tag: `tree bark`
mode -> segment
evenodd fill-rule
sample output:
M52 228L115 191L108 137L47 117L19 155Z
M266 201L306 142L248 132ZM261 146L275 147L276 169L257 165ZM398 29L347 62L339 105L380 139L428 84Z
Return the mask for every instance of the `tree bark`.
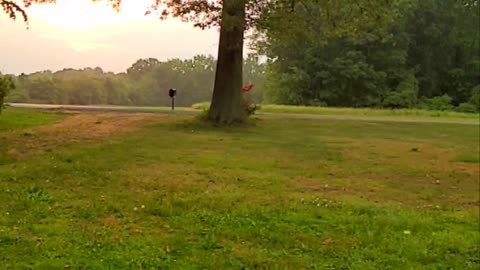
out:
M243 48L245 24L245 0L224 0L223 5L217 65L212 100L208 115L208 119L213 122L219 124L227 124L242 123L247 120L247 114L243 106L242 92L243 70Z

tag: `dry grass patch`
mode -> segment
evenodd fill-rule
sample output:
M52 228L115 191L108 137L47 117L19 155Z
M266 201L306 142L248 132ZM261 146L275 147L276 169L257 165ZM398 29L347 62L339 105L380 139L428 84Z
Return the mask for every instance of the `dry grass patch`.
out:
M149 114L123 114L119 113L97 114L79 114L69 117L62 121L51 125L34 128L27 130L18 130L14 132L6 138L8 147L6 153L16 159L23 159L35 154L52 151L55 148L75 143L100 142L113 138L117 136L136 131L147 125L168 121L168 117L164 116Z

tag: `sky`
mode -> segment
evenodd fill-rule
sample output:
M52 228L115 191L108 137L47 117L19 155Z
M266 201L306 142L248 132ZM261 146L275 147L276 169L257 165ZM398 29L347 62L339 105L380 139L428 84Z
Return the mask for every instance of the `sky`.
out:
M66 68L101 67L104 71L123 72L138 59L152 57L162 60L174 58L189 58L197 54L209 54L217 56L218 34L217 29L202 30L194 27L190 24L174 19L162 21L155 15L144 16L151 0L123 0L122 9L119 13L115 12L105 3L92 3L88 0L57 0L57 5L37 5L26 9L29 16L29 28L20 18L15 21L11 20L0 10L0 73L9 74L31 73L36 71L47 70L57 71Z

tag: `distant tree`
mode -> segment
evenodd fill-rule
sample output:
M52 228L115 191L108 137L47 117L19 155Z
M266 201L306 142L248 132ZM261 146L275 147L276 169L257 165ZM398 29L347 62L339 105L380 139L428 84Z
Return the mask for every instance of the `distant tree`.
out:
M15 88L15 85L11 77L7 76L2 76L0 73L0 114L1 114L4 107L4 104L5 98L8 94L9 92Z
M34 102L39 103L56 103L58 95L58 87L56 82L50 77L44 76L39 77L32 77L32 79L28 81L26 85L30 99Z
M160 63L157 59L153 58L150 58L146 59L140 59L135 62L132 66L127 69L127 74L133 78L136 79L140 78L143 75L153 70L154 67L160 64Z

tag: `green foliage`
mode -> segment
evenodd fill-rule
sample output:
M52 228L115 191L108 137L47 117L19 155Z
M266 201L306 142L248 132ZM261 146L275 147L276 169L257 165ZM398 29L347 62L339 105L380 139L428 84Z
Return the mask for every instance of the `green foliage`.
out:
M452 110L453 108L452 102L452 98L445 94L445 95L422 100L420 106L421 108L429 110L444 111Z
M417 76L420 86L420 96L431 97L447 94L451 97L454 104L459 104L468 101L470 88L480 83L478 75L480 56L478 52L480 48L480 33L477 28L480 23L480 14L478 10L478 3L471 4L467 1L447 0L424 0L418 2L414 13L407 22L407 32L410 37L410 45L408 51L408 61L410 66L417 68Z
M395 92L389 92L386 97L382 103L382 106L388 108L412 108L415 104L416 96L414 92L412 91L405 91L399 92L393 91Z
M478 111L478 110L473 104L469 103L462 103L457 107L454 109L459 112L470 113L477 113Z
M58 82L54 81L50 74L46 75L40 77L39 75L33 75L31 81L30 79L24 87L28 90L28 95L31 101L35 103L55 103L59 99L58 94Z
M396 91L388 92L386 97L382 103L383 106L389 108L412 108L416 106L417 102L417 97L419 88L418 87L418 82L413 73L409 72L407 76L403 79L397 87Z
M178 106L191 106L192 104L209 100L212 94L216 62L212 56L198 55L188 60L173 59L163 62L151 58L138 60L124 73L105 73L100 68L66 69L55 72L45 71L16 77L17 89L11 93L10 102L50 103L55 104L80 104L84 105L95 104L150 106L170 106L170 100L166 92L172 87L178 90L176 101ZM262 96L264 65L260 63L257 57L249 54L244 63L244 84L255 84L255 89L250 96L255 103L261 102Z
M9 76L2 76L0 72L0 114L1 114L4 107L4 104L6 96L14 89L15 89L15 85L12 78Z
M289 11L282 10L267 16L265 21L260 24L263 36L259 36L259 49L269 57L267 69L265 99L270 103L305 105L325 103L329 106L351 107L380 106L391 108L412 108L418 104L417 97L432 98L447 95L452 98L451 103L456 106L468 102L471 96L470 89L480 84L478 73L480 66L479 50L480 42L478 3L451 0L395 1L385 30L374 29L362 24L356 24L356 29L349 34L333 31L329 28L327 19L322 16L323 5L344 5L339 3L321 2L298 2L293 10ZM337 10L335 19L340 23L351 18Z
M471 96L469 100L469 104L471 104L475 107L477 112L480 112L480 84L478 85L472 89L471 94Z

